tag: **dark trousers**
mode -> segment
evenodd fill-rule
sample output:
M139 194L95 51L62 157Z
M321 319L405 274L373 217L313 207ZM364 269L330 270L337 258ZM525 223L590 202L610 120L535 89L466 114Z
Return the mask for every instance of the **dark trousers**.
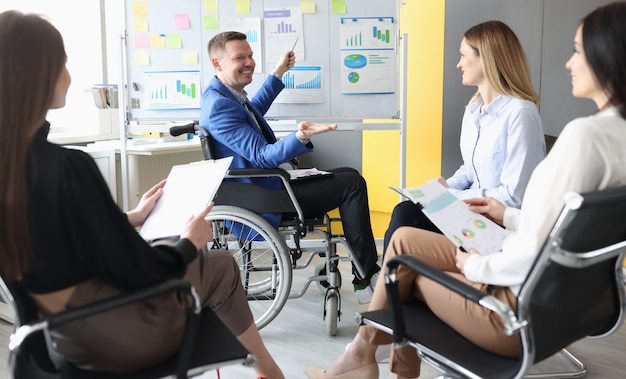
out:
M314 216L321 215L339 207L345 237L360 264L366 273L366 277L361 279L369 280L372 275L381 269L377 264L378 256L371 226L366 181L356 170L349 168L338 168L330 170L335 174L331 176L292 183L292 188L305 216ZM353 265L353 274L358 274Z
M426 215L424 215L420 207L411 201L405 201L398 204L393 210L390 223L385 233L384 240L383 258L392 235L399 228L403 226L410 226L438 233L441 233L439 229L430 221Z

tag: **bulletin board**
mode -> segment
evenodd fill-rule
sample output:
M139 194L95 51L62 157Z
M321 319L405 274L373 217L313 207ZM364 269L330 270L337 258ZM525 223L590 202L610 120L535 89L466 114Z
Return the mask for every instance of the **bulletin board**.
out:
M341 0L125 0L127 81L128 120L182 120L199 119L201 93L215 74L208 57L207 44L214 35L225 30L237 30L245 33L254 53L256 68L252 83L245 88L249 96L253 96L270 73L280 54L293 49L296 55L296 66L282 77L286 87L266 114L267 118L286 119L318 118L333 119L394 118L399 112L398 37L398 5L397 1Z

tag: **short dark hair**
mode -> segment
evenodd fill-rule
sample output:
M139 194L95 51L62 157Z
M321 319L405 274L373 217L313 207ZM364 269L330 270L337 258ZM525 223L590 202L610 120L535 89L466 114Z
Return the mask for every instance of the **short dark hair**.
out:
M209 58L215 57L221 54L225 49L225 45L228 41L237 40L246 40L246 35L243 33L235 31L226 31L220 33L216 35L209 41L208 46L208 52Z
M598 8L589 14L581 20L583 49L589 66L593 72L600 86L608 95L610 105L618 107L621 115L626 119L626 2L616 2Z

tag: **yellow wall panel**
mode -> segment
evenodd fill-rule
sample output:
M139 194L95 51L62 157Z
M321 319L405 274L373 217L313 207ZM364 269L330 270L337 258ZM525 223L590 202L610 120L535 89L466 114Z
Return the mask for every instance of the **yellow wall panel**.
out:
M443 98L444 50L445 0L416 0L403 2L400 11L400 33L408 35L407 111L406 109L407 135L406 183L408 187L420 185L430 179L441 176L441 153L442 131Z
M400 198L388 186L398 186L400 174L400 158L399 154L400 146L400 134L398 130L368 130L363 132L362 139L363 152L362 161L362 173L367 182L370 213L372 228L375 238L382 238L389 223L391 212Z

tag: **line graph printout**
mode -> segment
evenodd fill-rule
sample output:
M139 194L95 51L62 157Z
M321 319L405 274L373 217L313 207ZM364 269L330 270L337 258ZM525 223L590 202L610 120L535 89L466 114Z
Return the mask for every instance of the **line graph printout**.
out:
M284 74L282 80L285 85L285 87L275 99L274 103L324 103L324 93L322 73L323 71L321 66L294 66Z
M417 204L421 204L423 213L457 246L462 247L468 251L473 248L482 254L490 254L500 251L504 240L511 232L483 216L471 211L466 203L456 197L436 181L430 181L422 186L413 188L404 188L390 187Z

